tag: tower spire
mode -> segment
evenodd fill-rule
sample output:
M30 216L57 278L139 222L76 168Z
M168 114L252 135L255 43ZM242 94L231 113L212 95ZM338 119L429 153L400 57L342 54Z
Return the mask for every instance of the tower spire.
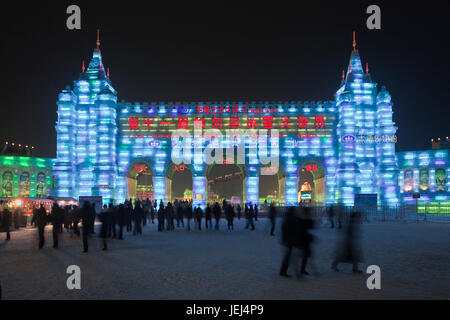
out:
M369 67L367 61L366 64L366 74L369 74Z
M342 79L344 82L345 78L345 70L342 70Z
M85 70L85 62L83 59L82 64L82 71L84 74Z
M97 39L96 46L97 44L97 49L99 49L100 43L100 31L101 30L97 29Z
M353 31L353 51L356 51L356 33L357 32Z
M107 77L109 80L110 77L109 66L107 69Z

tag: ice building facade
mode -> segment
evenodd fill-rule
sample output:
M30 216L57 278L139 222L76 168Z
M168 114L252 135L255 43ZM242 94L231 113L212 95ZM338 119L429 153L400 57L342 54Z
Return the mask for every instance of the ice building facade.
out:
M150 197L156 200L170 201L171 173L179 168L173 161L172 133L179 128L193 132L195 123L200 123L203 130L216 130L224 135L220 137L224 148L236 147L224 131L243 129L268 130L270 155L279 157L279 166L273 167L261 161L260 152L263 146L256 141L257 149L245 148L245 163L240 165L243 175L244 202L257 202L259 179L262 172L275 174L279 183L278 193L280 204L293 205L298 204L300 189L298 178L309 171L316 183L312 198L316 202L324 204L339 203L353 206L355 194L377 194L379 204L399 205L398 167L395 150L395 136L397 128L392 120L393 106L390 94L384 87L380 90L372 80L368 68L364 68L354 41L349 63L333 101L221 101L128 103L118 101L116 91L103 64L98 40L89 66L84 68L73 86L61 91L58 97L57 144L57 157L54 167L56 197L102 196L105 201L121 202L130 197ZM212 167L204 163L202 155L192 150L189 157L182 165L188 167L192 173L193 203L204 207L208 199L206 172ZM139 174L147 171L152 186L144 193L133 184ZM199 148L203 150L214 137L202 135ZM249 136L244 143L256 143Z

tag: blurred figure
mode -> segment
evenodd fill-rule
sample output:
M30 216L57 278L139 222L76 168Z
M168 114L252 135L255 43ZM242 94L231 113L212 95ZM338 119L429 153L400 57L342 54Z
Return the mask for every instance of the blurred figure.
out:
M302 250L303 254L301 263L300 272L296 274L298 278L301 275L299 274L306 275L310 274L306 270L307 260L312 256L311 249L311 244L313 241L313 235L309 231L314 228L314 224L311 213L312 209L309 207L304 207L301 216L298 220L298 225L299 229L297 232L298 237L298 241L295 242L298 244L298 249Z
M362 251L360 250L359 236L361 220L361 213L355 210L351 215L347 225L346 224L345 233L336 252L334 260L332 264L332 268L334 271L338 271L337 267L340 262L353 264L353 273L359 273L363 272L358 268L358 263L363 261Z
M91 223L92 219L91 217L92 213L92 209L91 204L87 201L85 202L84 202L83 206L80 211L80 217L82 221L82 234L83 248L83 252L86 253L88 252L88 237L91 233Z
M208 204L205 211L205 229L212 229L212 212L210 204Z
M38 228L39 245L39 249L41 249L44 245L45 240L44 235L44 233L45 227L48 221L46 211L43 205L41 205L39 209L37 211L36 220Z
M63 218L63 211L59 206L57 203L54 203L50 214L48 218L49 218L49 220L52 224L53 244L53 248L58 248L58 235L60 232L62 224Z
M241 217L241 213L242 209L239 203L237 206L237 216L239 221Z
M281 227L281 233L282 231L281 239L281 243L284 248L284 254L280 270L280 276L287 277L291 277L287 273L292 253L293 247L299 245L297 237L298 230L300 229L298 219L295 215L296 207L289 207Z
M131 202L126 202L125 215L126 231L128 232L132 231L132 207Z
M213 207L213 211L214 217L216 221L215 226L215 230L219 230L219 226L220 220L221 210L220 206L218 202L216 202Z
M245 207L246 223L245 229L248 229L250 226L252 231L255 230L255 226L253 221L254 213L252 204L250 202L250 205Z
M226 204L226 207L224 208L225 214L227 220L227 224L228 230L234 230L234 219L235 213L233 208L230 204Z
M257 204L254 204L254 213L255 221L258 221L258 208Z
M164 214L165 216L164 209L164 208L161 204L158 210L157 216L158 220L158 231L160 232L164 230Z
M108 209L107 205L105 204L102 211L98 214L99 219L101 223L100 236L102 238L103 246L102 250L107 250L107 244L106 240L110 222L109 220L110 212Z
M141 235L142 233L142 218L144 214L140 201L136 201L138 202L135 202L134 217L133 215L134 224L133 235Z
M174 208L171 202L168 202L165 213L167 222L167 228L165 228L169 231L174 230Z
M121 240L123 240L123 228L126 223L126 213L125 206L122 204L120 204L117 210L117 220L119 227L119 235L118 239Z
M9 241L10 239L10 228L12 221L12 214L10 210L8 209L7 205L5 205L0 215L2 222L4 228L6 232L6 241Z
M201 222L203 213L201 208L200 207L196 207L195 210L195 219L197 223L197 227L200 232L201 229Z
M116 224L117 222L116 211L113 206L111 202L108 207L110 208L105 208L105 205L103 211L104 211L105 225L106 229L107 237L111 237L116 238Z
M89 216L89 233L91 234L95 234L94 227L95 223L96 215L95 203L92 203L90 207Z
M345 213L345 207L341 205L339 205L337 209L337 213L338 227L340 229L342 229L342 225Z
M185 203L185 209L184 209L187 220L187 230L191 231L190 230L190 226L191 220L193 217L192 207L189 206L189 204Z
M327 209L328 220L330 223L331 228L334 228L335 227L334 220L334 209L333 205L330 205Z
M273 236L274 236L275 227L276 217L276 210L273 200L270 205L269 212L269 217L271 224L271 228L270 235Z
M81 209L77 206L75 206L71 213L72 219L72 226L74 234L76 234L79 238L80 234L80 233L78 225L81 219Z

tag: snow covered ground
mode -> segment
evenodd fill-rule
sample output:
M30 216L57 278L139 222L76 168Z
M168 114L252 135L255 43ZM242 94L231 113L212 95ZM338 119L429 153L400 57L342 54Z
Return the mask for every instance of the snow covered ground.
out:
M3 290L3 299L336 299L450 299L450 223L415 222L407 223L372 223L363 225L364 270L369 265L378 265L381 269L381 290L368 290L366 284L367 274L352 275L350 265L341 265L342 272L336 273L330 270L331 258L339 231L321 225L314 231L317 237L314 247L314 260L320 272L320 276L308 276L302 280L281 278L278 274L281 260L281 250L278 237L270 237L267 219L261 219L256 223L257 231L244 230L244 220L236 221L236 231L227 231L225 221L221 221L221 231L189 231L181 228L171 232L156 232L156 225L146 225L143 236L134 236L125 232L125 241L109 240L109 251L101 251L101 240L96 237L90 238L90 253L83 253L81 240L64 232L58 250L52 249L51 227L47 227L45 249L37 250L37 229L22 229L12 233L10 242L3 242L5 234L0 233L0 280ZM66 286L66 268L74 264L81 267L81 290L68 290ZM287 272L294 273L292 268Z

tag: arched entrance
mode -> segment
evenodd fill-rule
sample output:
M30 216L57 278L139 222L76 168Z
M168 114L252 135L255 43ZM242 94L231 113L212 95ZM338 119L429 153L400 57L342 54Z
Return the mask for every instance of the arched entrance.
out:
M259 179L259 201L262 205L266 200L269 205L272 201L279 205L284 197L281 191L281 183L284 182L279 180L283 179L281 169L281 168L266 166L261 168Z
M182 164L180 165L171 164L167 170L166 179L166 187L168 192L167 197L168 201L172 202L176 200L193 200L193 189L192 172L190 166Z
M131 163L130 167L126 176L127 184L127 199L137 199L142 200L147 199L153 200L154 195L153 184L153 175L149 161L142 159L140 160L136 160Z
M325 202L325 178L323 165L321 161L316 159L304 159L301 163L299 172L298 189L298 203L302 202L311 203L317 205L323 205Z
M234 204L240 203L242 205L245 200L245 172L243 166L235 164L215 164L208 167L206 171L207 185L207 202L217 202L221 203L224 199Z

